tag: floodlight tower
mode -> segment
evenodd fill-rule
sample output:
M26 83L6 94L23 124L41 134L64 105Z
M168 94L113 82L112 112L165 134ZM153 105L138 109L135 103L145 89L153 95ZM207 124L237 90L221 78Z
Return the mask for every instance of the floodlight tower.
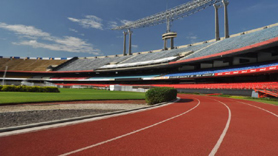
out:
M220 5L219 4L215 4L213 5L215 9L215 37L216 41L220 40L219 29L219 21L218 10L220 7Z
M132 40L132 35L133 31L132 33L131 29L128 29L129 39L129 55L132 55L132 42L131 44Z
M124 56L127 55L126 52L126 40L127 32L125 31L123 31L124 38L123 47L123 54Z
M222 0L222 2L224 6L224 22L225 34L225 38L229 38L229 32L228 17L228 11L227 7L229 3L228 0Z

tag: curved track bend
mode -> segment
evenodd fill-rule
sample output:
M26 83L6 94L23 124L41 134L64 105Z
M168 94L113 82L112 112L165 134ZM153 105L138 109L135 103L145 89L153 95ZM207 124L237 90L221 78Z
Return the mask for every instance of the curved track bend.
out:
M20 134L16 134L5 136L0 136L0 156L17 155L95 155L199 155L278 155L278 115L278 107L254 102L216 97L189 95L180 94L181 101L165 106L140 112L118 116L82 123L61 127L52 128Z

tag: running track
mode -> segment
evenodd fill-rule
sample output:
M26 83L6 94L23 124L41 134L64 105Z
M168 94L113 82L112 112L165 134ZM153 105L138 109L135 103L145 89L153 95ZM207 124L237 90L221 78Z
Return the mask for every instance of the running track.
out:
M225 98L191 95L178 95L182 98L179 102L153 109L125 115L118 116L97 120L65 126L16 134L8 134L0 133L0 156L13 155L35 156L52 155L136 155L203 155L269 155L278 155L278 107L276 106L253 102Z

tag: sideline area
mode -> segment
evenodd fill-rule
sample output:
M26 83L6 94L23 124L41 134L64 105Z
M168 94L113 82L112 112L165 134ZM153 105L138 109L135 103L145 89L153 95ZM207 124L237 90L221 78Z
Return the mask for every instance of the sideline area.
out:
M59 88L60 92L61 93L41 93L19 92L0 92L0 105L3 104L14 104L23 103L44 102L50 102L69 101L78 101L99 100L144 100L145 98L145 93L134 92L112 91L103 90L89 89L73 89Z
M3 143L0 150L5 155L46 155L50 153L53 155L124 155L210 155L225 155L229 154L234 155L273 155L277 154L278 138L276 134L278 127L277 123L278 107L255 102L245 102L241 100L210 96L188 95L179 95L181 100L172 104L127 114L101 118L68 125L26 132L15 135L0 135L0 143Z

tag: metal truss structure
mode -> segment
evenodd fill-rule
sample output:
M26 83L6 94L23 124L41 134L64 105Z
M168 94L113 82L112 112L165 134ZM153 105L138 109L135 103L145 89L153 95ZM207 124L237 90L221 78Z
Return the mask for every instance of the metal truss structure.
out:
M222 0L193 0L189 2L175 7L171 9L166 10L166 11L155 14L151 16L146 17L130 23L128 23L124 25L113 28L112 30L123 30L139 28L147 27L165 23L167 23L167 32L171 31L170 30L171 22L175 20L189 16L207 8L208 7L213 5L214 4L221 3Z

